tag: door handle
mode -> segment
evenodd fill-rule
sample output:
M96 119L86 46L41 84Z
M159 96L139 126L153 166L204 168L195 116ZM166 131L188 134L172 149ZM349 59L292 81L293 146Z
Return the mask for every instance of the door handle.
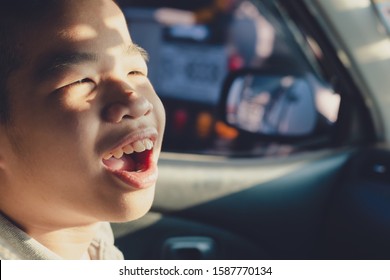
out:
M209 237L191 236L185 237L176 237L168 238L164 243L162 247L162 253L161 255L162 259L181 260L199 260L216 259L216 244L214 240Z

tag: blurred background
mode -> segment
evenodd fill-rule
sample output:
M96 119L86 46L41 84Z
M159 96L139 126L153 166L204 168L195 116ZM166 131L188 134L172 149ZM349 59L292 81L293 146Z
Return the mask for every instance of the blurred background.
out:
M321 55L310 43L309 39L302 38L299 46L296 35L292 33L294 26L288 26L288 22L280 19L284 16L265 1L247 0L208 0L186 1L162 0L131 1L121 0L120 3L126 16L133 41L146 49L149 54L149 77L165 106L167 115L167 124L163 150L169 152L191 153L234 156L242 156L286 154L293 152L297 147L267 140L263 141L252 136L249 137L244 133L220 120L220 101L225 82L230 73L246 68L267 69L271 68L281 72L306 76L308 89L316 92L317 100L310 94L290 98L285 102L301 104L311 102L318 107L322 104L333 123L337 117L340 98L324 80L319 66ZM309 108L308 111L299 109L300 114L296 120L303 120L315 110ZM246 101L252 102L255 96L247 96ZM314 128L321 131L321 125ZM245 126L257 125L249 123ZM313 117L313 123L318 121Z

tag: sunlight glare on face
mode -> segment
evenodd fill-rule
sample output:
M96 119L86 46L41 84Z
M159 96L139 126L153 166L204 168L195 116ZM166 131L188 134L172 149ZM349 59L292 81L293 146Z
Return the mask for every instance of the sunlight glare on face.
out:
M91 26L86 24L78 24L68 29L67 32L62 31L61 34L63 38L73 38L77 37L80 41L83 40L90 40L95 38L98 36L98 32Z

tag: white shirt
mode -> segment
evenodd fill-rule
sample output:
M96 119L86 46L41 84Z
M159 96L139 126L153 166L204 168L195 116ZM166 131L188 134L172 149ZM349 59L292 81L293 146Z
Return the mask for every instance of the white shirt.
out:
M62 258L28 235L9 221L7 218L0 213L0 260L61 260ZM102 222L97 234L91 243L86 254L87 259L98 260L123 260L123 255L114 245L114 238L109 222Z

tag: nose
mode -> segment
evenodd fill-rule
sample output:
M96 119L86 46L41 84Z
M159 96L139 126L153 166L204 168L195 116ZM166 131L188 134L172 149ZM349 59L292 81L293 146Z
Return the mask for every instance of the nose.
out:
M143 116L145 116L152 112L153 106L151 102L143 95L123 85L119 88L117 87L114 92L111 93L111 97L109 101L107 106L103 109L103 118L108 122L114 123L118 123L125 119L137 119Z

